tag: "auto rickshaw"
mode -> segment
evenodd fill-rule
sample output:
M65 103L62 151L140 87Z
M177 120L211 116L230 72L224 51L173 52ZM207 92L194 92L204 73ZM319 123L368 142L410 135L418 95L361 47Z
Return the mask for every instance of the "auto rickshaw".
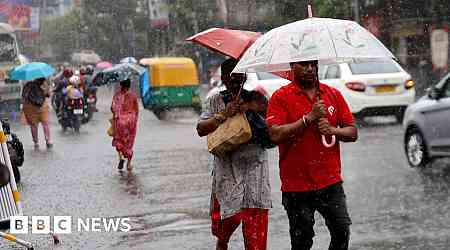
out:
M197 68L193 60L189 58L179 57L163 57L159 58L145 58L140 60L140 64L146 66L148 70L149 89L151 93L151 99L143 98L148 96L141 96L146 109L152 110L158 119L162 119L166 111L176 108L193 108L197 113L201 113L201 103L199 95L199 82ZM142 90L140 95L146 95ZM143 101L147 99L152 101Z

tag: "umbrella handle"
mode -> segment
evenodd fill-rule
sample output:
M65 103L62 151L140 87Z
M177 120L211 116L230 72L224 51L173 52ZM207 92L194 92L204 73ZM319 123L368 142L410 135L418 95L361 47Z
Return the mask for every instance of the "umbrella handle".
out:
M322 135L322 143L325 147L330 148L334 146L336 142L336 138L335 135L332 135L331 143L328 143L326 139L325 135Z

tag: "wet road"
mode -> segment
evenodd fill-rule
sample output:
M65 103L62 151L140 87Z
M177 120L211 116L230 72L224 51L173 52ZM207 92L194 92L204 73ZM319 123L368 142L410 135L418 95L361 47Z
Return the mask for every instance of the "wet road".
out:
M135 149L134 170L131 174L117 172L117 156L110 145L111 141L105 132L108 125L108 101L104 101L92 122L82 127L81 134L63 133L54 118L51 126L55 148L48 152L42 143L40 151L34 151L28 129L19 124L13 124L13 129L25 144L26 161L22 169L22 197L25 215L69 215L75 218L104 217L130 217L132 229L129 233L109 232L76 232L60 236L63 244L54 247L49 237L42 235L26 235L21 237L36 244L36 249L195 249L203 250L214 249L214 239L210 234L208 214L209 208L211 157L206 150L206 140L197 137L194 128L197 120L184 114L179 118L173 117L168 121L159 121L149 111L141 110L138 133ZM450 199L450 163L444 160L438 161L430 169L419 171L408 167L403 151L401 126L388 119L368 120L368 126L360 129L360 138L357 143L344 145L342 152L344 177L349 209L353 222L350 248L371 250L404 249L450 249ZM271 150L269 155L271 170L272 193L274 206L270 213L268 249L290 249L287 217L281 205L280 181L278 177L277 150ZM317 215L315 245L312 249L327 249L329 238L323 219ZM243 249L243 240L239 230L231 240L230 249ZM0 249L22 249L12 244L0 241Z

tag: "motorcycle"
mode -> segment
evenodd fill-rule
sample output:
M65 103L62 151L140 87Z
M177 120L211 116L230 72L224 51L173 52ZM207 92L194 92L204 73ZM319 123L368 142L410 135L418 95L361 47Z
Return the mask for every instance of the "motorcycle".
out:
M76 133L79 133L80 128L86 111L84 110L88 107L85 104L84 98L73 99L66 97L63 105L62 110L59 114L58 120L62 127L63 131L65 131L69 128L73 128Z
M9 122L7 119L1 119L1 121L5 135L7 136L7 140L6 142L7 146L14 175L16 183L19 183L21 179L19 168L23 165L24 161L24 150L22 142L19 139L16 134L12 133L11 134L11 130Z

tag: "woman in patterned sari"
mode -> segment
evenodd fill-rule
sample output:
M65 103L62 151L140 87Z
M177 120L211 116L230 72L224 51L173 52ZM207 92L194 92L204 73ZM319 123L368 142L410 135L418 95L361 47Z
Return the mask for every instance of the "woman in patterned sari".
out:
M129 79L127 79L120 82L120 88L114 95L111 108L113 115L113 124L114 132L112 144L116 149L119 155L119 159L118 170L122 169L126 158L127 160L127 170L132 171L131 161L133 154L133 147L137 130L137 125L139 109L138 102L136 94L129 90L131 83Z

